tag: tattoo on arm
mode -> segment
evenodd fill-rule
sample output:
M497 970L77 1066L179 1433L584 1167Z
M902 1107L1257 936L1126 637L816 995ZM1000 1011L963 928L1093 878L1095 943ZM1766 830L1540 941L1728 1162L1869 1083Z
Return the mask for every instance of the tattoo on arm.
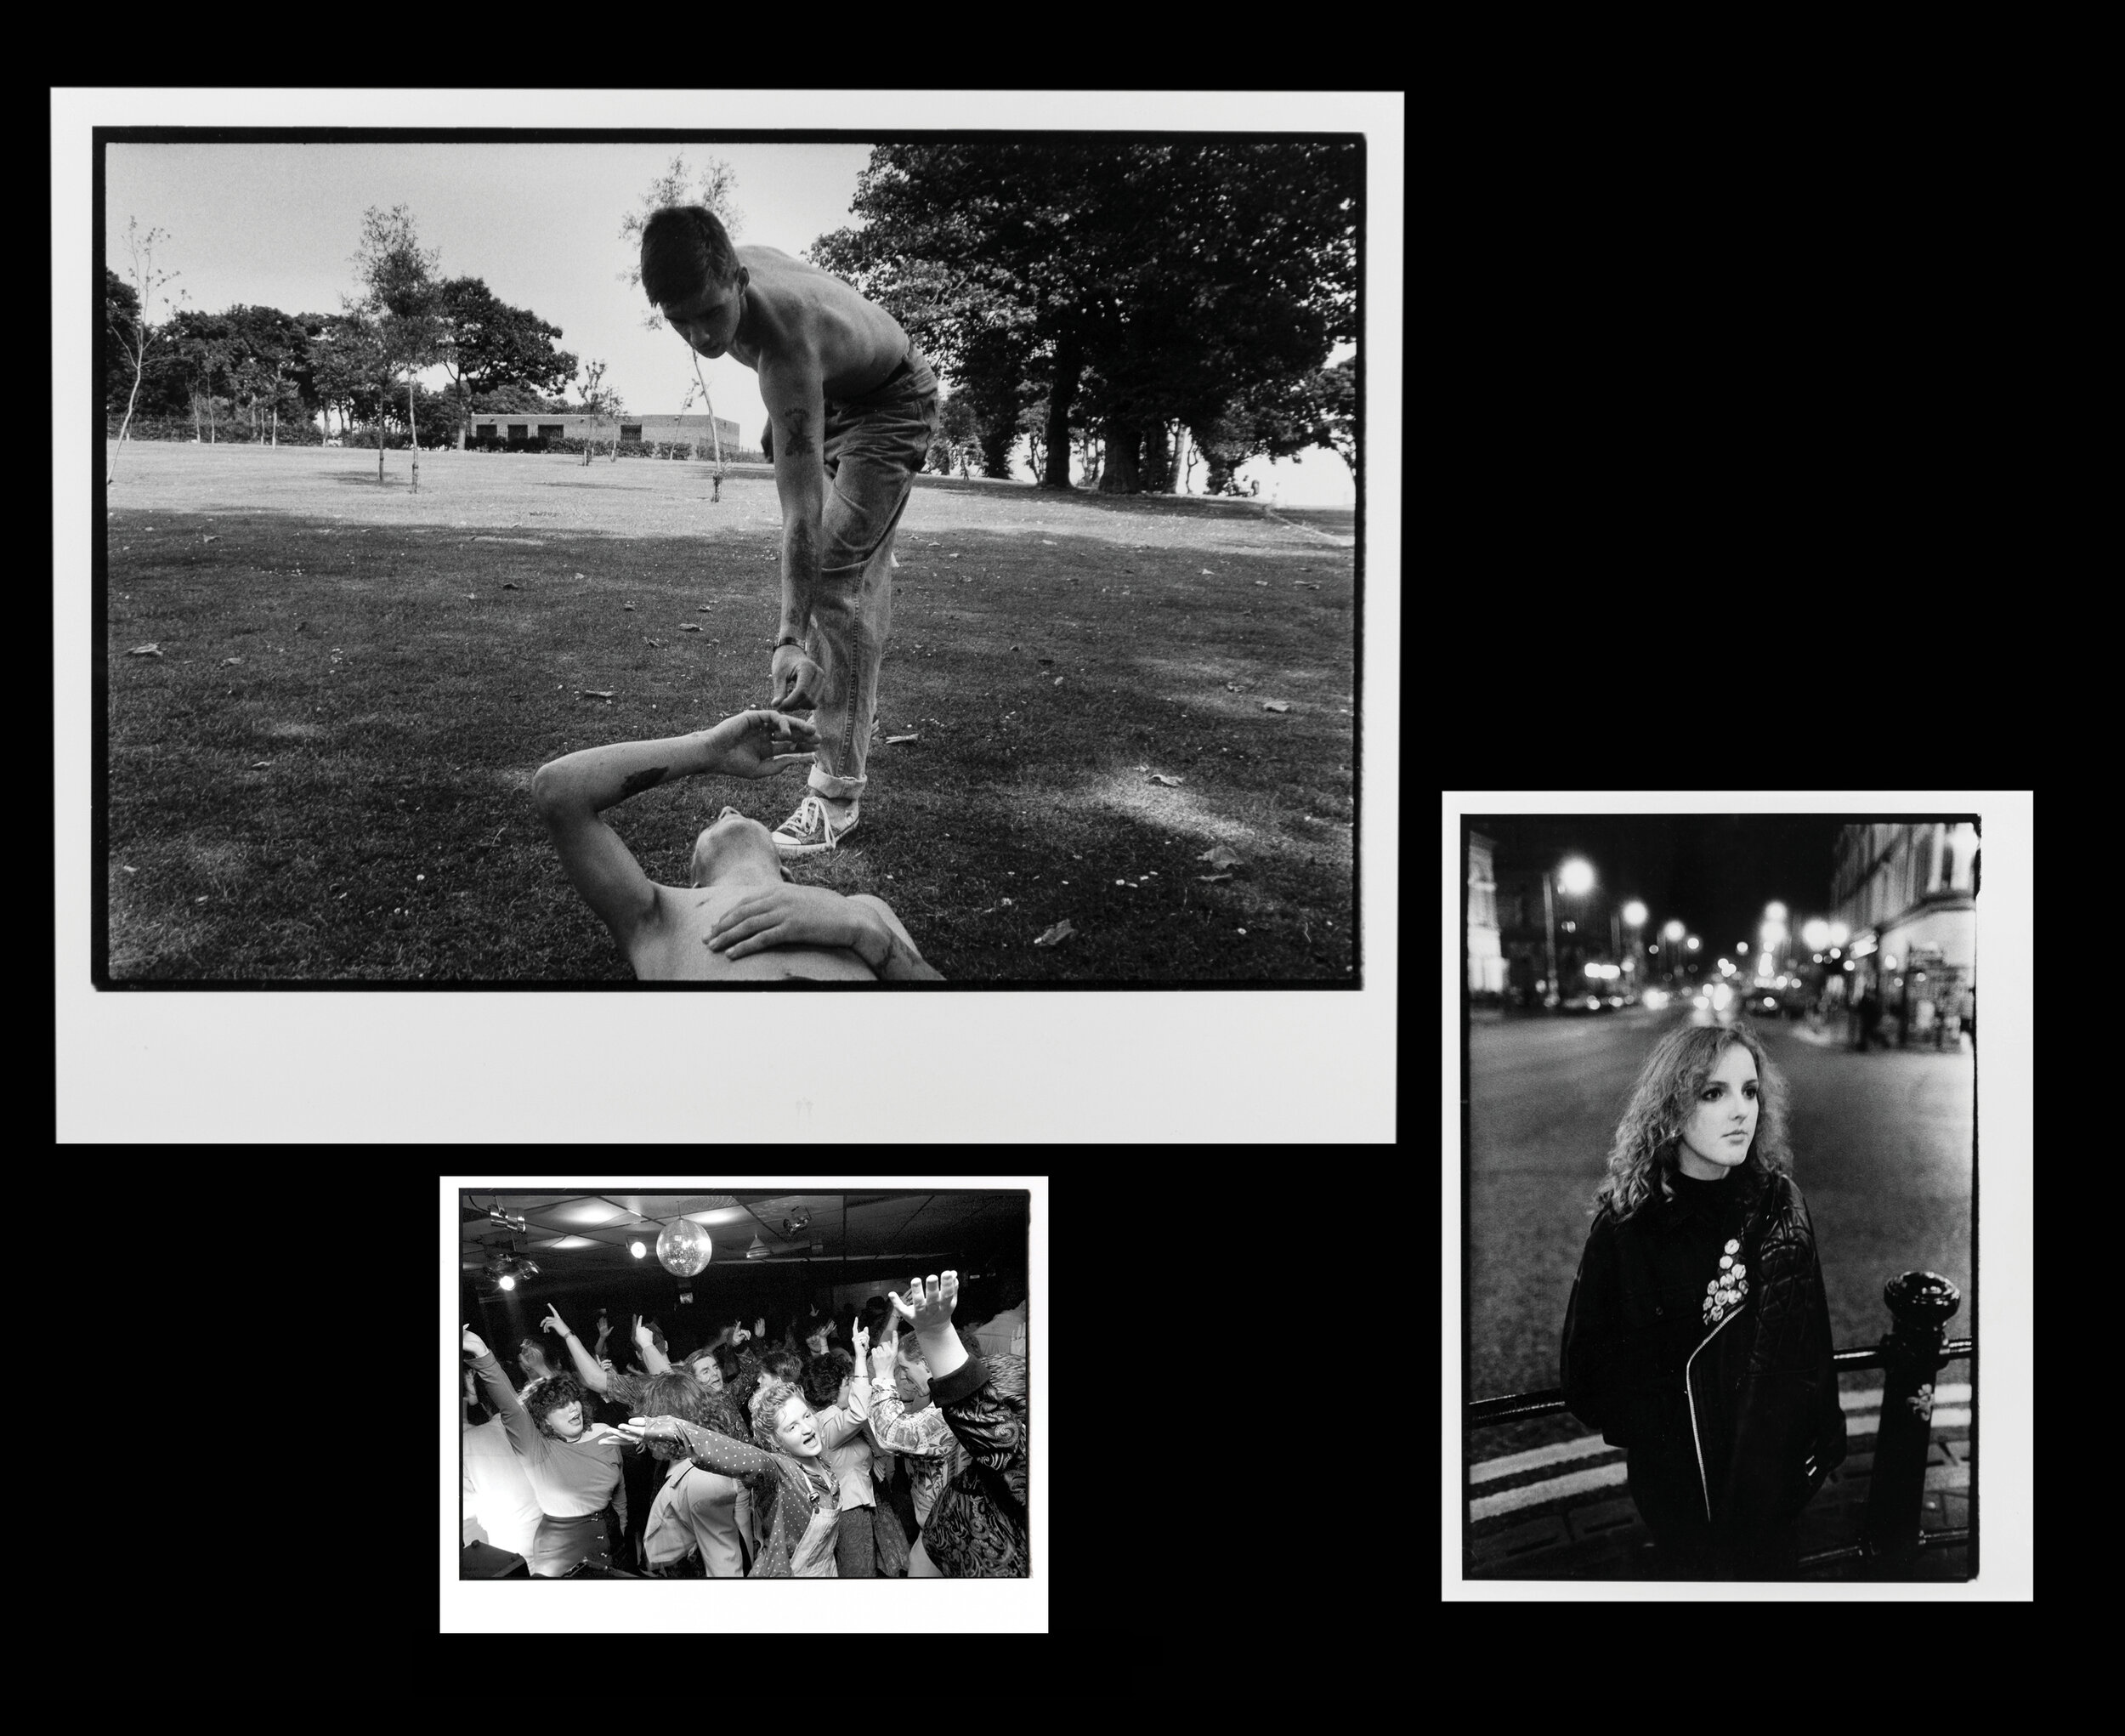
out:
M809 427L811 418L808 411L798 409L786 411L782 418L786 428L786 451L792 457L804 457L815 454L819 450L816 439Z
M621 798L625 799L662 782L669 769L664 766L655 766L632 774L624 780L621 790Z

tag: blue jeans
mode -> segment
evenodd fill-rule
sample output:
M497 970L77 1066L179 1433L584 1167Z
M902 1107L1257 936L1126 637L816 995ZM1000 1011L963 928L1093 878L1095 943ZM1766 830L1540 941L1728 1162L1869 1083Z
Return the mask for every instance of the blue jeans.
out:
M928 365L911 347L903 372L861 400L825 402L824 465L828 485L823 513L819 587L811 598L804 650L824 674L823 696L813 718L820 732L808 785L814 792L836 799L859 796L866 784L865 768L883 652L889 634L892 593L891 561L895 530L940 422L937 380Z

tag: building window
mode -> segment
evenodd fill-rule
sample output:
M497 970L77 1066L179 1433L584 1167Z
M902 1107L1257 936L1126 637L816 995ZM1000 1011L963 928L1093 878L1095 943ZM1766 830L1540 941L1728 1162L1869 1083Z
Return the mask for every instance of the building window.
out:
M528 424L508 424L508 437L511 441L523 441L527 438Z
M564 437L565 434L564 425L558 423L542 423L538 426L539 436L542 439L552 439Z
M643 438L642 424L621 424L620 437L622 440L638 441Z
M475 434L476 438L490 439L495 437L497 425L490 423L480 423L475 425Z

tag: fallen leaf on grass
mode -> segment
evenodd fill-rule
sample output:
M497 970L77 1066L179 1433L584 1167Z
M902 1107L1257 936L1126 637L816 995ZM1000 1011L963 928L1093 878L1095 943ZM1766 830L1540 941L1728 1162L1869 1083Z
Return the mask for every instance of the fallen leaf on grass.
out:
M1181 777L1153 773L1150 774L1149 780L1164 786L1173 786L1182 784L1184 780Z
M1262 708L1266 711L1278 712L1289 712L1292 708L1289 702L1278 701L1264 701Z
M218 535L207 535L202 537L202 542L212 542L216 540L219 540Z
M501 587L505 590L518 590L522 587L513 582L505 582Z
M150 643L132 648L127 655L134 656L147 655L160 657L163 655L161 650L158 644Z
M1232 880L1234 877L1229 872L1195 877L1198 881L1210 883Z
M629 604L623 604L621 606L624 611L632 612L634 610L635 605Z
M608 700L615 696L615 690L581 689L581 696L592 696Z
M221 667L229 667L240 665L243 660L238 657L232 656L223 660Z
M1077 932L1067 917L1037 938L1033 944L1036 947L1057 945Z
M960 554L955 552L946 554L946 559L960 559Z
M270 761L263 761L252 763L249 769L258 769L269 768L271 763Z
M477 593L465 593L466 600L478 600Z
M680 631L699 633L703 631L698 623L688 623L683 625Z
M1064 678L1059 677L1056 678L1053 685L1059 687L1064 684Z
M1270 582L1258 579L1253 582L1255 586L1266 587Z
M1213 868L1224 869L1244 865L1243 859L1226 846L1220 844L1200 854L1196 859L1209 863Z
M130 874L136 873L137 871L133 867L122 865L122 871Z
M886 745L895 745L920 740L919 734L912 733L901 735L889 735L885 738Z

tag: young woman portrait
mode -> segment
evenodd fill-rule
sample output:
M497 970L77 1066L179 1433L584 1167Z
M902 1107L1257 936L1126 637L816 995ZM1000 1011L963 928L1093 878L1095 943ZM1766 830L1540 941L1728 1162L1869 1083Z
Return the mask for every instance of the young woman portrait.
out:
M1568 1410L1626 1454L1629 1491L1653 1537L1659 1578L1773 1580L1797 1576L1799 1515L1846 1451L1821 1263L1808 1210L1791 1173L1785 1082L1753 1030L1740 1024L1677 1029L1656 1045L1637 1078L1613 1137L1564 1325L1560 1373Z

